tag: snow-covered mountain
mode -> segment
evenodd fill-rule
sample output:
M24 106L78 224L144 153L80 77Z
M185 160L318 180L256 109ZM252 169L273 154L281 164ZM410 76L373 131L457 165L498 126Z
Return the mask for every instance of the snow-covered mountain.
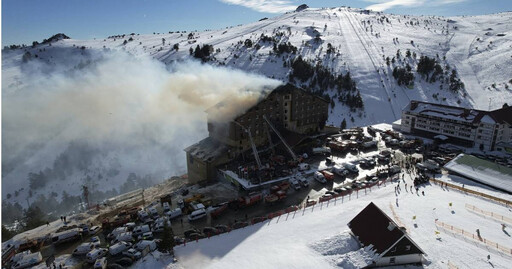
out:
M4 102L14 100L17 107L33 106L48 110L51 102L42 107L37 101L24 103L23 96L44 88L43 95L49 99L53 98L47 88L74 87L68 80L78 80L77 85L88 85L89 80L100 81L129 89L134 84L147 88L149 92L118 100L137 106L138 101L153 93L151 88L165 84L161 70L168 68L183 75L181 79L186 84L189 75L211 74L212 84L221 89L228 81L231 68L284 81L291 80L296 84L333 98L328 122L338 127L344 118L349 126L388 122L400 118L402 108L412 99L485 109L501 107L504 102L512 103L512 13L460 17L416 16L395 15L341 7L337 8L311 9L288 13L249 24L199 32L175 32L146 34L128 33L92 40L77 40L58 37L30 47L3 50L2 67L2 94ZM37 173L49 167L51 177L56 173L65 178L66 186L56 181L39 189L39 193L67 190L77 195L85 178L90 177L100 191L120 186L131 172L136 172L138 176L153 175L158 180L186 171L183 147L206 135L205 122L194 122L194 128L182 128L179 113L172 107L180 107L180 103L174 103L165 110L172 116L171 123L142 143L130 143L130 150L123 149L124 142L115 145L111 151L84 151L82 147L67 143L74 140L72 135L60 130L18 151L9 158L3 160L2 197L10 193L12 201L24 201L28 193L28 172ZM62 173L53 171L56 166L84 158L89 161L80 163L75 170ZM17 121L5 121L10 115L4 106L4 134L17 122L23 121L23 110L16 111ZM169 67L169 64L202 58L209 67L192 64L184 68ZM432 64L422 76L417 69L421 56L428 56ZM137 126L139 131L151 132L158 126L155 122L167 118L153 117L151 125ZM96 117L112 117L112 111L95 111L97 107L82 107L97 113ZM353 96L361 96L363 107L346 105ZM88 97L85 90L68 97L76 101ZM111 78L95 79L98 72L106 73L117 70ZM167 135L165 131L174 133L175 129L190 131L190 135ZM126 52L132 59L117 60L117 51ZM189 101L184 91L171 97L177 100ZM72 118L67 118L50 129L74 122ZM104 100L112 100L124 92L104 95ZM305 79L299 73L308 69L313 76ZM12 141L6 140L4 135L4 156ZM90 142L86 145L103 149L105 145ZM143 154L139 150L149 148L160 151ZM209 66L223 67L221 76ZM36 136L40 129L36 126L28 136ZM111 86L104 86L100 93L109 92ZM349 72L350 78L347 83L341 82ZM144 113L155 104L153 99L151 105L142 109ZM62 133L66 134L66 143L62 143ZM453 90L449 89L453 84L461 86ZM301 64L296 64L299 55L303 60ZM59 105L68 99L56 100ZM20 191L19 197L13 195L16 190ZM353 80L355 89L348 87ZM397 78L407 79L399 84ZM401 77L395 69L406 75Z

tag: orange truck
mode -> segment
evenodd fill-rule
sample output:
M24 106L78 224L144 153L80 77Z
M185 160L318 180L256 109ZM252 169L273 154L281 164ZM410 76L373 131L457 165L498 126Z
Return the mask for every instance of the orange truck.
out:
M320 171L324 176L326 180L332 180L330 181L334 180L334 174L332 172L325 170L321 171Z

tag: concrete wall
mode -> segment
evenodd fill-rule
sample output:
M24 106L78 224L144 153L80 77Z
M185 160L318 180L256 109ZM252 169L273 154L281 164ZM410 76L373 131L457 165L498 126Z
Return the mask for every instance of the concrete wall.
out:
M192 157L188 152L186 155L187 160L188 182L194 184L200 181L206 180L208 177L208 167L207 163L200 159Z

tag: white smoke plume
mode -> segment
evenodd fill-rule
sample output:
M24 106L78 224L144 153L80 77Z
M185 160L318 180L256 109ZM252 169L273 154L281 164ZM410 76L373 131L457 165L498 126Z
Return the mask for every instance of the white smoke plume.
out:
M2 182L3 195L18 189L28 173L50 166L57 156L71 143L78 141L98 150L105 159L100 161L108 164L113 162L122 170L144 174L152 174L163 179L186 172L186 164L184 148L207 136L205 110L222 101L228 101L235 105L219 117L233 118L256 102L262 90L277 87L281 82L231 69L215 67L195 62L184 62L166 66L161 62L145 57L136 57L120 52L112 52L78 70L65 72L55 71L49 74L42 72L24 72L23 77L24 86L17 90L3 94L2 108L2 164L4 171ZM31 70L45 67L39 65L24 69Z

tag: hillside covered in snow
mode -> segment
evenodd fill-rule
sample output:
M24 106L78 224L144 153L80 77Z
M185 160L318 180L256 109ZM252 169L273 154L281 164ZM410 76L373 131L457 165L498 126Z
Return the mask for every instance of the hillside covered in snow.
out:
M198 32L171 31L151 34L119 33L102 39L78 40L59 35L31 46L12 46L3 50L2 65L3 126L2 196L7 202L25 204L26 198L46 204L57 203L68 195L79 195L84 184L95 193L94 202L120 191L143 187L186 171L184 154L182 149L207 135L204 110L214 103L252 87L256 90L288 81L332 99L328 123L339 126L344 118L348 127L384 122L390 123L400 118L402 108L412 99L485 109L501 107L504 102L512 103L512 24L512 13L462 17L412 16L386 14L342 7L319 9L310 9L288 13L249 24Z
M396 223L405 229L410 237L425 253L423 265L398 265L385 268L509 268L512 258L510 232L510 219L501 221L500 216L510 216L510 210L507 206L447 187L431 184L420 186L418 191L407 189L413 184L410 176L406 173L404 181L389 182L380 186L347 196L319 204L236 230L175 247L176 263L167 258L148 255L138 262L135 268L272 268L363 268L371 263L376 255L371 245L361 247L347 225L353 218L371 202L375 204ZM452 179L441 175L439 179L460 186L465 182L471 189L510 199L510 195L487 189L478 183L471 183L456 177ZM496 244L504 247L498 251ZM401 191L396 190L397 185L401 187ZM477 233L482 237L477 239Z

